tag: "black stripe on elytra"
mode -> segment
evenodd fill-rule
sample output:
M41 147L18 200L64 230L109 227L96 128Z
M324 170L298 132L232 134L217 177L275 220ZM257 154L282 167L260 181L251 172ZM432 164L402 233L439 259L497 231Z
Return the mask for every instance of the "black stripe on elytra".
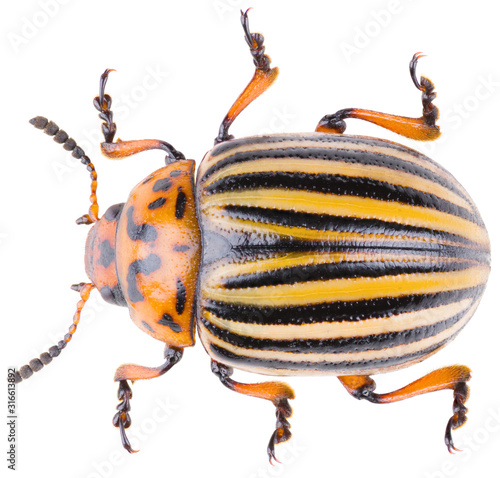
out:
M111 247L110 240L106 240L99 243L99 247L100 255L97 263L105 268L109 267L115 260L115 249Z
M325 281L335 279L351 278L392 276L404 274L431 273L437 272L442 273L463 270L477 265L476 261L464 262L448 262L402 261L353 261L345 260L340 262L304 265L274 269L270 270L227 277L221 280L221 285L227 289L272 286L312 281Z
M166 198L162 197L161 197L148 204L148 209L150 210L154 210L159 208L163 206L166 202Z
M172 180L168 178L164 178L156 181L153 186L152 190L155 192L164 191L168 191L173 184Z
M161 258L155 254L150 254L144 259L139 259L134 261L129 265L127 277L128 289L128 297L129 301L135 303L144 300L144 296L139 291L137 287L137 274L142 273L140 274L148 275L160 268L161 264Z
M427 162L446 175L450 174L443 166L421 153L417 151L400 144L381 139L347 135L333 135L325 132L325 134L303 135L298 134L288 135L265 135L240 138L221 143L213 148L210 152L213 161L217 160L217 156L245 145L270 144L276 144L279 150L279 143L297 143L297 148L304 142L317 142L320 144L331 144L333 149L348 151L362 149L365 145L383 148L387 150L391 149L406 154L424 162ZM336 148L334 144L339 142L353 144L352 148Z
M182 278L178 277L176 281L176 290L177 288L176 296L176 311L180 316L184 311L186 299L186 288L183 283Z
M459 242L463 244L476 244L464 237L443 231L421 227L412 226L395 222L390 222L379 219L369 219L300 212L288 210L262 208L258 207L236 206L227 205L223 207L224 214L229 217L264 224L272 224L287 227L300 227L312 230L323 231L332 231L365 234L377 234L387 236L393 236L409 238L420 238L435 242L437 240L451 242Z
M364 360L354 360L338 362L320 361L322 362L294 362L292 356L290 361L271 359L264 359L235 354L211 342L210 346L211 352L222 361L234 365L267 368L275 370L283 369L290 370L328 371L343 370L352 370L358 373L359 371L394 366L423 357L434 352L456 336L458 332L439 343L420 351L395 357L387 357L378 359Z
M210 176L216 172L230 165L266 158L270 160L282 158L287 159L321 159L330 161L334 161L383 167L396 171L403 171L434 182L452 191L470 203L470 200L455 183L439 176L423 166L386 154L360 150L342 149L331 148L331 149L295 146L279 149L249 151L239 152L220 160L211 166L205 173L200 181L200 185ZM392 146L385 143L385 147Z
M259 339L234 333L216 326L203 317L199 318L203 325L210 333L228 344L248 349L297 353L355 353L373 350L380 350L413 343L436 335L451 327L464 317L469 308L445 320L428 325L400 331L362 336L332 339L292 339L288 340L278 339Z
M156 240L158 234L154 226L146 223L137 225L133 220L133 216L134 206L130 206L127 211L127 228L126 228L129 238L133 241L151 242Z
M222 319L243 323L252 323L264 325L298 325L325 322L356 322L365 320L421 311L442 305L446 305L469 298L476 299L484 289L484 285L476 287L431 294L409 295L397 297L384 297L366 300L348 301L335 301L317 304L283 307L255 307L215 301L208 299L202 303L203 309Z
M190 248L190 246L186 245L180 245L176 244L173 248L174 251L179 252L185 252L189 250Z
M423 192L413 188L392 184L388 182L376 180L366 177L355 177L333 174L309 174L301 172L280 172L262 172L227 176L218 180L204 189L204 193L215 194L233 191L271 189L279 189L309 191L342 196L346 195L367 198L389 202L397 202L414 206L430 208L464 218L472 222L483 224L477 214L473 214L468 210L451 202L429 193Z
M187 198L186 199L186 194L182 191L180 187L179 188L178 195L177 195L175 211L175 216L177 219L181 219L184 217Z
M104 215L104 217L107 221L112 222L117 221L121 215L124 205L124 203L121 203L113 205L107 209Z
M176 323L170 314L166 313L164 313L162 317L158 322L160 325L167 326L174 332L179 333L182 329L180 325Z
M343 253L348 254L359 253L378 254L383 255L388 254L400 256L402 261L406 256L421 255L452 259L466 260L470 263L474 262L478 265L490 265L490 254L488 250L463 247L459 245L442 244L438 242L407 240L399 241L395 238L387 239L380 243L371 243L367 241L362 244L358 241L344 241L340 243L329 243L322 241L292 241L279 238L275 241L262 244L255 244L243 243L239 245L232 245L230 255L222 255L216 251L212 259L207 247L204 251L204 263L215 262L222 259L240 263L280 257L288 253L297 253L301 252L309 254L336 253Z

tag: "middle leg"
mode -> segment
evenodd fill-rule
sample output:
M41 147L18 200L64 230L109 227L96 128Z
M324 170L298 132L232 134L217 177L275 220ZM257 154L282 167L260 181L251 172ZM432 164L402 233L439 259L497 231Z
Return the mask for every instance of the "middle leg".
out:
M226 115L220 126L219 133L215 140L215 144L234 138L228 132L231 125L239 114L250 104L270 87L277 78L279 71L277 67L273 68L270 67L271 60L268 55L265 55L264 38L260 33L250 33L248 18L248 10L241 13L241 20L245 35L245 39L250 49L256 69L253 77L250 82L239 96Z
M288 400L294 398L294 392L288 385L282 382L264 382L252 384L246 384L234 381L230 377L233 372L232 368L212 360L211 365L212 372L219 377L221 383L231 390L246 395L265 399L270 401L276 406L276 428L272 435L268 445L267 451L270 463L273 463L273 460L277 461L275 454L275 445L289 440L291 436L290 425L287 419L291 416L292 410Z

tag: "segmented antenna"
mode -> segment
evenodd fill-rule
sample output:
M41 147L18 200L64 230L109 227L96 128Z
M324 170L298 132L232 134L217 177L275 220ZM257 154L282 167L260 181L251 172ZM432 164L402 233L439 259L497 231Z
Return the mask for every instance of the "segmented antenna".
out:
M72 289L80 293L81 300L77 304L77 308L73 318L73 322L63 340L59 341L57 345L50 347L48 351L41 354L40 358L36 358L30 361L28 365L21 366L19 370L15 372L14 383L19 383L23 380L25 380L32 376L34 372L37 372L50 363L52 359L60 355L61 352L71 340L74 333L80 320L81 312L90 295L91 290L96 286L91 283L81 283L70 286Z
M58 127L55 123L42 116L37 116L29 121L35 128L40 129L46 134L53 137L54 141L63 145L64 150L72 151L72 156L77 159L81 159L81 163L85 165L90 173L91 183L91 189L89 213L82 216L76 220L76 224L90 224L99 221L98 214L99 210L96 193L97 187L97 174L94 166L91 161L86 155L82 148L78 146L73 138L70 138L66 132Z

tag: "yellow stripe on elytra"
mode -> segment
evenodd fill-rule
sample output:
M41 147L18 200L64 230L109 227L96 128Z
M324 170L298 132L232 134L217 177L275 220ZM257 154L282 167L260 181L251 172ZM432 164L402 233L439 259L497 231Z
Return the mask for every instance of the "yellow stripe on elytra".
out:
M465 219L454 215L429 208L404 204L394 201L389 201L353 196L337 195L306 191L293 191L276 188L254 191L227 192L203 198L202 207L204 211L212 207L221 208L228 206L258 207L266 209L274 209L315 214L320 214L368 219L373 219L442 231L461 236L481 244L489 244L488 236L484 228Z
M232 164L210 176L203 185L204 189L217 181L233 175L268 172L284 172L293 173L342 175L350 177L362 177L385 182L398 186L412 188L427 194L431 194L466 209L470 212L474 212L470 203L457 194L438 183L404 171L391 169L387 167L356 163L308 158L275 158L269 157L241 163Z
M419 352L438 344L444 340L459 332L462 327L466 324L475 311L475 306L468 313L452 326L433 336L408 344L400 345L380 350L372 350L360 352L334 353L302 353L278 351L264 350L248 348L237 346L218 338L210 332L201 323L199 329L200 337L207 350L210 350L209 344L214 344L227 350L232 353L240 356L260 359L265 360L276 360L299 363L304 362L314 363L321 362L329 362L333 364L341 362L353 362L371 360L389 359Z
M346 301L367 300L385 297L398 297L408 295L429 294L476 287L485 283L489 274L489 266L476 266L465 270L446 272L404 274L378 277L374 278L370 277L341 279L335 279L324 281L317 281L236 289L225 289L214 287L205 287L203 291L203 298L209 298L214 301L258 307L274 307L297 306L336 301Z
M322 264L333 264L343 262L365 262L420 263L436 264L447 263L469 263L473 265L478 263L464 258L417 255L407 255L402 250L401 254L363 251L355 252L334 252L304 251L272 256L268 258L251 261L239 262L219 262L204 275L204 283L208 286L222 286L221 281L226 279L254 273L260 274L265 272L304 266Z
M425 236L406 237L399 235L360 233L315 230L304 227L297 227L283 226L270 223L260 223L248 220L235 218L228 216L222 216L212 215L209 223L205 225L205 230L219 233L230 231L236 233L255 233L265 235L275 234L284 238L298 240L312 240L340 244L354 244L358 243L364 247L368 246L373 248L390 246L393 250L399 248L403 251L410 243L413 249L418 248L419 242L425 248L430 244L435 244L439 247L443 246L460 247L473 251L484 250L484 247L473 244L464 244L460 242L445 240L439 237Z
M409 329L428 326L448 319L466 310L471 306L473 299L468 298L457 302L421 310L383 317L356 321L341 321L309 323L305 322L301 325L287 324L271 325L239 322L237 317L231 320L221 318L204 309L203 317L218 328L241 336L259 339L284 340L307 339L320 340L359 337L397 332Z
M339 135L339 141L321 141L321 137L330 136L332 134L318 133L292 133L288 134L282 134L270 135L270 139L277 136L285 138L285 141L264 143L260 142L244 144L212 157L210 150L204 157L199 167L198 178L202 177L211 166L237 153L261 151L281 150L287 148L313 148L365 152L384 155L412 163L425 168L455 185L469 201L472 201L468 193L447 170L430 160L420 153L410 148L406 151L397 149L393 146L405 147L399 144L378 138L373 138L362 136L348 135ZM300 140L301 137L318 137L318 140ZM371 140L377 141L378 144L367 144Z

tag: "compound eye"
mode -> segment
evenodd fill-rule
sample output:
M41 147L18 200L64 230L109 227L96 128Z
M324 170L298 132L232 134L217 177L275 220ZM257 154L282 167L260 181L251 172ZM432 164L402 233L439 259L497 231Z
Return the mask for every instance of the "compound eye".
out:
M124 206L124 203L121 203L113 205L112 206L108 208L104 215L104 218L108 221L112 222L117 221L120 216Z
M126 306L127 304L120 286L119 284L112 288L108 286L102 287L99 291L103 299L107 302L114 305L122 306Z

